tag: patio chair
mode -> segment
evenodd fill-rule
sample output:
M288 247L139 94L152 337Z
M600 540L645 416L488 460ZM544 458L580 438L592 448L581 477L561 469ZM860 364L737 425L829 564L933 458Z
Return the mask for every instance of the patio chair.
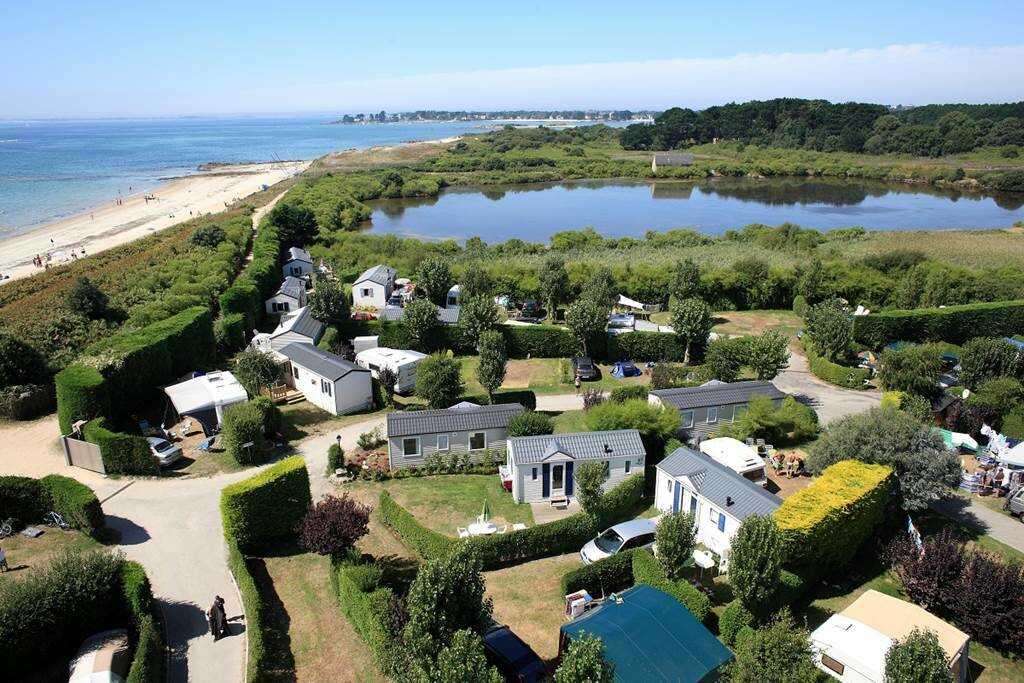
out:
M523 523L514 523L512 526L512 530L515 531L522 530L526 529L526 525Z
M459 527L457 529L459 538L469 538L470 534L467 528Z

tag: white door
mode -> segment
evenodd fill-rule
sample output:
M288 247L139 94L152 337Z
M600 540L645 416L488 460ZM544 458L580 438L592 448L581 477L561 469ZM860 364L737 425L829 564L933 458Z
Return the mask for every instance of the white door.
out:
M551 468L551 498L561 498L565 496L565 464L553 464Z

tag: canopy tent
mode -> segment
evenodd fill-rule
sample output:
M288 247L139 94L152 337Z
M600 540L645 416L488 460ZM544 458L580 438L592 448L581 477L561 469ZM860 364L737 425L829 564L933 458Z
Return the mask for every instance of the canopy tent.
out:
M225 407L248 400L248 393L231 372L224 371L206 374L163 388L178 415L194 417L200 422L208 436L217 431L223 419L223 412Z
M1024 441L1015 446L998 454L993 454L993 457L999 462L1004 465L1015 468L1024 468Z
M611 374L615 377L620 379L627 377L638 376L642 374L640 370L631 362L625 361L619 361L614 364Z
M969 435L970 434L953 432L945 429L938 429L941 435L945 444L949 450L957 450L962 449L976 452L978 448L978 442Z
M637 585L623 592L561 627L560 650L564 650L569 641L586 633L596 636L603 641L605 657L615 665L615 680L621 682L671 681L685 683L701 683L718 680L720 668L734 657L731 652L706 629L679 601L665 593L646 585Z
M624 307L642 311L646 310L645 304L620 294L618 298L617 305Z

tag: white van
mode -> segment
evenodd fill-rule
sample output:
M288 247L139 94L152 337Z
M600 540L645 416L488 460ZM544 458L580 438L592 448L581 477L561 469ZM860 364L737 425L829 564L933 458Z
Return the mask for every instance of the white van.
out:
M768 481L766 476L764 459L759 456L754 449L740 441L729 437L720 437L702 441L699 445L699 450L717 462L731 469L745 478L761 486L767 486Z
M364 350L356 354L355 358L356 364L371 371L373 378L379 379L378 373L380 369L386 367L396 374L395 392L401 394L409 393L415 388L416 378L416 372L418 365L427 355L416 351L392 349L385 347L377 347Z

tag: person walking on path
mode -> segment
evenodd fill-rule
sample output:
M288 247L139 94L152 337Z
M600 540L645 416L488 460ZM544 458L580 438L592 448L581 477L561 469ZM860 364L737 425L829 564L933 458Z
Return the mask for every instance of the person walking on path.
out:
M207 612L207 617L209 624L211 633L215 641L227 635L227 622L226 613L224 609L224 599L216 595L213 604Z

